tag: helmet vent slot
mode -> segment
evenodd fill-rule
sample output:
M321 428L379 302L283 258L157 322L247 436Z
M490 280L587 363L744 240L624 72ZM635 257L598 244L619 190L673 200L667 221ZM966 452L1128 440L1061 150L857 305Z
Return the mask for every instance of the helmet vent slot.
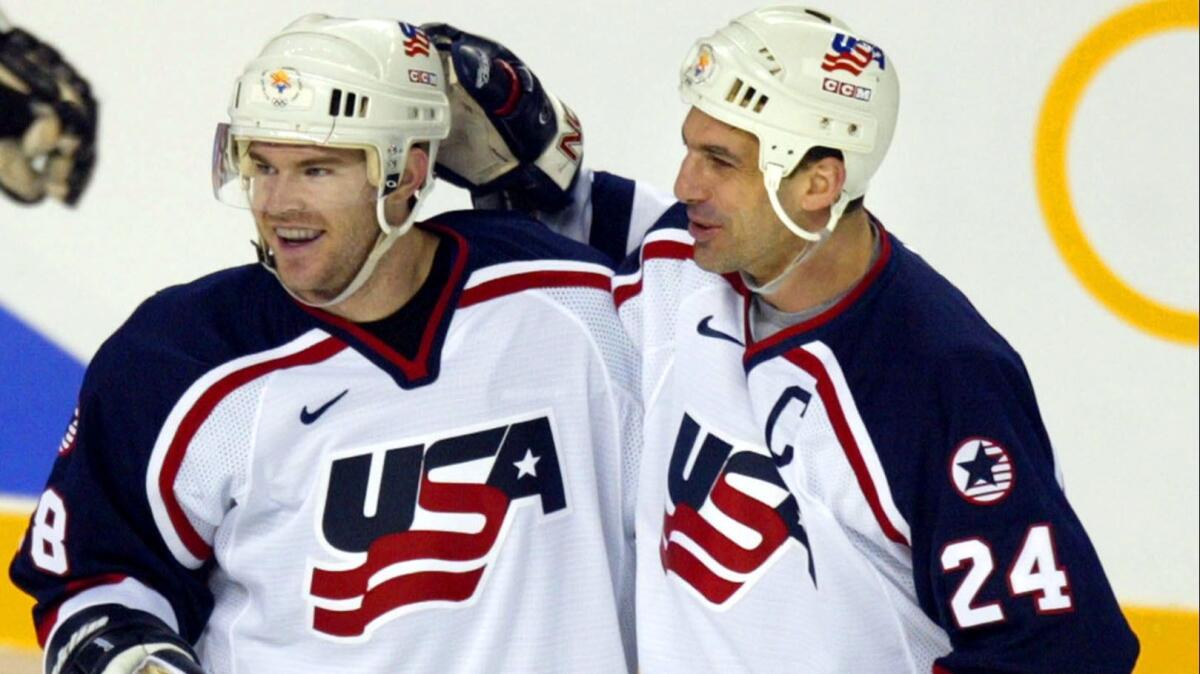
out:
M240 107L240 97L242 84L240 79L237 84L235 92L235 96L234 107L235 109Z
M832 24L832 20L830 16L810 9L804 9L803 11L808 14L818 19L827 24Z
M370 98L366 95L361 96L353 92L345 92L339 88L333 88L331 94L329 108L329 115L335 117L343 116L365 118L368 114Z
M759 93L755 87L749 86L739 78L735 80L725 97L725 101L741 108L749 108L755 113L761 113L764 108L769 101L769 96Z
M753 100L757 92L754 87L747 87L738 104L741 107L747 107Z
M770 75L775 76L782 72L782 68L778 63L776 57L765 45L758 50L759 55L764 61Z
M733 83L725 98L726 102L733 103L744 84L742 80L738 78Z

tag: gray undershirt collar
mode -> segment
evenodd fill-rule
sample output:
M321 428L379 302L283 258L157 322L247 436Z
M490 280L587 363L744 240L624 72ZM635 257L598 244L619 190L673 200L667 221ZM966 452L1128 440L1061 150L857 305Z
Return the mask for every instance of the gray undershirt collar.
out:
M855 284L844 292L820 304L798 312L786 312L778 309L761 299L757 294L753 296L750 311L752 337L758 342L783 330L808 320L827 310L843 299L858 284ZM881 239L877 228L872 224L873 245L872 253L868 268L872 267L877 261L882 249Z

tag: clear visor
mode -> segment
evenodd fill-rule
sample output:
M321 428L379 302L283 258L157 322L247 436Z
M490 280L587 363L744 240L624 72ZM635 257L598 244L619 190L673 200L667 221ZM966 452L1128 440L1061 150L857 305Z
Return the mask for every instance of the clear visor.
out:
M214 194L219 201L232 206L270 214L313 210L328 211L332 209L374 207L380 197L378 160L372 148L335 146L274 138L266 139L235 136L226 122L218 125L213 143L212 178Z

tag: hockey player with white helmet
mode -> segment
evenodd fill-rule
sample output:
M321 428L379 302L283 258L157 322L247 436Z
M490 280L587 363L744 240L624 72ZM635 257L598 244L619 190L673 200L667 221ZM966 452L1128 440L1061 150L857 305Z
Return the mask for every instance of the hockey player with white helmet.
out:
M674 205L623 179L585 171L576 182L574 203L545 218L561 230L610 250L649 228L614 279L614 297L624 324L641 351L645 446L636 505L638 664L647 672L1129 672L1138 649L1089 540L1060 487L1059 470L1022 360L953 286L910 250L863 206L869 183L886 154L896 123L900 95L895 64L885 49L823 12L797 7L769 7L750 12L696 43L681 69L680 92L689 109L683 127L685 155L676 180ZM476 97L470 73L459 73L460 95ZM453 62L455 40L444 51Z
M419 35L414 27L364 31L348 21L339 25L317 17L302 19L270 43L236 83L229 108L230 122L218 126L214 147L213 185L219 201L254 210L259 228L259 261L284 280L284 287L301 302L318 307L336 306L355 295L393 244L412 229L420 200L434 187L433 166L438 143L449 134L449 109L436 60L417 52L397 51L384 57L405 29ZM306 199L336 210L357 211L369 203L379 232L348 284L338 279L336 296L321 288L303 289L287 282L287 271L292 264L291 250L307 248L329 232L299 227L270 227L278 209L287 214L290 204L273 202L273 198L290 198L307 207ZM278 185L286 178L262 153L296 154L314 145L363 159L356 189L342 189L339 184L324 192L318 180L281 189ZM427 238L418 230L411 239Z
M49 674L288 672L608 672L632 669L632 497L641 421L635 353L610 301L611 272L602 256L517 214L449 213L418 223L415 212L433 184L432 166L452 125L444 71L427 34L411 24L311 15L277 33L237 79L213 152L213 188L220 200L248 209L255 221L260 264L232 268L154 295L105 343L88 368L73 423L10 573L36 599L35 618ZM509 92L517 125L535 137L562 108L531 79ZM569 158L544 162L534 181L573 176ZM546 136L535 154L553 151L557 138Z
M883 53L868 42L850 36L849 28L829 16L798 8L769 8L746 15L710 37L697 42L682 68L680 90L683 100L694 108L688 120L695 127L709 127L714 121L749 133L758 140L757 164L771 209L792 237L779 230L782 250L800 248L782 269L756 269L755 275L741 265L728 269L708 269L722 273L737 270L753 292L769 296L791 277L793 271L832 237L844 214L860 212L869 180L886 154L896 124L899 90L895 67L888 67ZM808 153L815 148L828 148L840 152L841 175L824 177L841 183L823 226L815 229L797 223L781 203L785 190L784 179L792 176L807 156L809 166L818 162ZM830 34L843 35L844 54L852 55L830 71L812 67L816 55L830 50ZM858 69L855 84L847 84L829 76L839 71L853 73ZM769 241L759 240L758 247L765 250ZM700 234L706 225L697 222ZM813 26L816 30L796 30Z

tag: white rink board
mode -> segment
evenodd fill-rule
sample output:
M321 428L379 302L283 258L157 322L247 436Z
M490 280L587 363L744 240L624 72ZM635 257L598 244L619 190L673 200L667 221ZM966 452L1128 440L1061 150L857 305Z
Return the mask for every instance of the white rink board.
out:
M891 151L868 196L868 205L885 223L958 285L1026 358L1074 505L1090 531L1121 601L1196 608L1198 591L1198 354L1196 346L1163 341L1118 318L1091 296L1067 269L1050 238L1035 193L1033 132L1054 72L1090 29L1129 4L1109 0L1067 1L995 0L894 3L843 0L824 5L882 47L902 78L901 122ZM589 165L647 180L669 190L681 152L679 126L685 111L674 90L679 63L692 41L756 4L742 0L569 2L327 2L267 0L256 2L2 0L9 18L57 45L91 79L102 107L99 173L79 209L0 207L0 303L83 360L153 290L252 259L250 216L216 203L209 192L210 145L214 125L221 121L234 77L270 33L305 11L400 18L413 23L441 20L500 39L529 62L548 87L571 105L583 119ZM1141 292L1195 314L1198 299L1198 38L1194 29L1150 36L1118 54L1094 79L1079 107L1068 153L1072 197L1088 237L1110 266ZM468 206L464 193L442 184L423 215Z

